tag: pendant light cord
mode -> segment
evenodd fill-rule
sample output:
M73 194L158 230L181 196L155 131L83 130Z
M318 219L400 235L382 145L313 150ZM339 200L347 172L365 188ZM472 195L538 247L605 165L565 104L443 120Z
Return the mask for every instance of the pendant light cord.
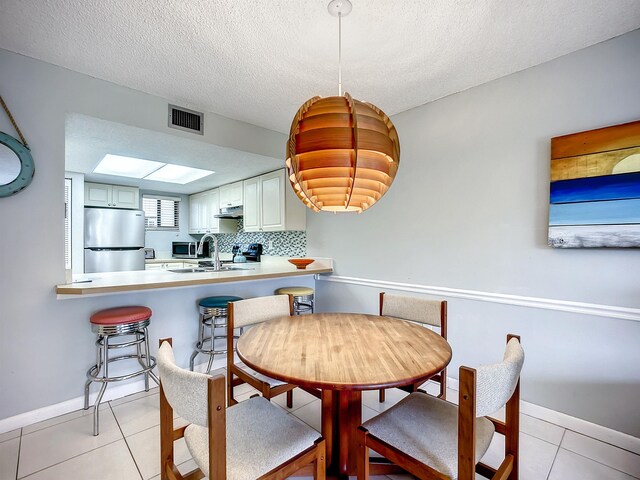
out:
M341 60L341 20L342 14L338 12L339 28L339 73L338 84L339 96L342 96L342 81Z

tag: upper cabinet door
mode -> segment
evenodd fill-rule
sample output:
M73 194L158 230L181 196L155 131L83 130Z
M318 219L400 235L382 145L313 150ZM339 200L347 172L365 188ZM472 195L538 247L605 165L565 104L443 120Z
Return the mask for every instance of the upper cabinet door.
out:
M217 233L219 230L219 219L215 217L219 212L219 189L214 189L206 192L206 206L205 211L206 211L204 220L206 228L208 233Z
M107 207L111 207L112 199L112 190L111 185L91 183L85 182L84 186L85 188L85 206Z
M285 213L284 176L285 174L283 169L267 174L261 176L261 212L262 226L261 230L266 231L280 231L285 230Z
M139 189L136 187L113 185L85 182L85 206L106 207L111 207L131 209L140 209L139 194Z
M202 201L202 195L189 195L189 234L195 234L199 233L202 226L200 222L200 212Z
M243 181L244 196L243 221L244 231L259 231L260 227L260 176Z
M220 188L220 208L234 207L243 205L243 192L244 190L242 181L231 184L225 185Z
M135 187L112 185L112 202L114 207L134 209L140 209L139 194L139 189Z

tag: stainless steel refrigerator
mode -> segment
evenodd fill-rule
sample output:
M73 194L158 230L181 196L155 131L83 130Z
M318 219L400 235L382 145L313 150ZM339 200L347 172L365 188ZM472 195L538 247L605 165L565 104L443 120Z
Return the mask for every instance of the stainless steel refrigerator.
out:
M144 241L145 237L144 216L143 210L130 210L110 208L95 208L85 207L85 240L84 269L85 273L107 272L141 270L145 269Z

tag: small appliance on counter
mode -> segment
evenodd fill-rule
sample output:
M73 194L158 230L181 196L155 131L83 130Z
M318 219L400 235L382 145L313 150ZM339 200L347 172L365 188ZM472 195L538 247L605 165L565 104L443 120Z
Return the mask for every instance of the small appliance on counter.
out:
M203 243L202 248L202 252L196 256L196 252L199 242L172 242L172 257L177 258L206 258L210 257L210 253L209 242Z
M234 256L234 263L257 262L261 262L261 257L263 250L263 245L259 243L251 243L247 245L237 244L232 247L232 252ZM236 261L236 257L244 257L245 261L241 260Z
M152 248L144 248L145 258L146 259L155 259L155 250Z

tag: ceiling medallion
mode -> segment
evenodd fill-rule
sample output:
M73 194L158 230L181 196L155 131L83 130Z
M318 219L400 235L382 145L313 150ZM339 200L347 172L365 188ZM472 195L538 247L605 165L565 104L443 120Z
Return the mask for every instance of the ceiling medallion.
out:
M305 205L315 211L350 212L361 212L369 208L383 196L391 185L398 169L400 157L400 147L397 132L389 117L375 105L354 99L347 93L342 94L341 61L341 19L351 11L352 5L349 0L333 0L328 6L328 11L339 19L339 69L338 96L322 98L317 96L310 99L301 106L293 120L287 145L287 167L290 181L296 194Z

